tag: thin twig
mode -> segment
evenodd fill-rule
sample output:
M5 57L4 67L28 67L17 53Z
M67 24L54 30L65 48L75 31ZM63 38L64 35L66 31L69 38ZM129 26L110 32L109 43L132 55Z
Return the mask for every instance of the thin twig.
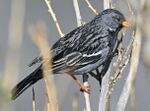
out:
M36 106L35 99L35 94L34 87L32 87L32 111L36 111L36 107L34 106Z
M63 37L64 35L61 30L60 26L58 22L55 14L53 10L51 5L51 1L49 0L45 0L45 2L48 8L48 10L52 17L55 23L57 29L60 36Z
M78 111L78 101L79 97L77 93L76 93L73 98L72 105L72 111Z
M81 26L82 24L82 20L79 7L78 2L78 0L73 0L73 3L75 11L77 22L77 26Z
M85 0L85 1L90 9L97 15L98 15L98 13L94 7L93 7L89 1L90 0Z
M104 11L106 9L112 8L111 7L111 0L103 0Z
M73 0L74 7L76 15L77 21L77 25L80 26L82 25L82 19L80 13L79 5L78 4L78 0ZM86 106L86 111L91 111L90 100L89 96L91 96L85 92L84 93L85 100ZM90 85L88 83L88 77L85 73L83 76L83 81L85 86L86 86Z
M132 14L130 15L135 15L133 11L133 9L130 3L129 4L130 1L129 0L125 0L127 4L129 12Z

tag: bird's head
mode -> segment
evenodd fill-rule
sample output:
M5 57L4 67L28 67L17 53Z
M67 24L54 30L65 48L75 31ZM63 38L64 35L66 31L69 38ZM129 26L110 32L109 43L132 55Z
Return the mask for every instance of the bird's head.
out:
M101 19L103 22L103 24L107 26L110 30L114 31L118 30L118 32L121 28L126 27L130 27L131 25L131 23L125 19L124 15L118 11L113 9L108 9L104 10L104 11L99 14L101 15L99 15Z

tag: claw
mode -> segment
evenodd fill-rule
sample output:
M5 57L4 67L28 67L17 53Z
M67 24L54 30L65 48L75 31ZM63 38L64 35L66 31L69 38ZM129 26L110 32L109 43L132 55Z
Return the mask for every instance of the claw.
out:
M89 94L91 93L91 90L89 85L87 86L83 86L85 85L81 86L81 87L80 91L83 92L85 92Z

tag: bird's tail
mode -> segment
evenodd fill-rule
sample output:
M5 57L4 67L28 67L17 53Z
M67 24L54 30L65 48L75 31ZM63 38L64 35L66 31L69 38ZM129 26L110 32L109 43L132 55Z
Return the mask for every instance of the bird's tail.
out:
M14 100L28 88L39 80L43 78L43 76L42 67L40 66L28 76L19 83L13 88L11 92L12 96L11 98Z

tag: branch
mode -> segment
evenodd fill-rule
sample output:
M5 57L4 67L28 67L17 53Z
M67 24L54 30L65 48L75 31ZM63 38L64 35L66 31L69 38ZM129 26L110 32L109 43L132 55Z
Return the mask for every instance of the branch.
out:
M111 7L111 0L103 0L104 11L106 9L112 8Z
M110 111L110 105L109 98L107 96L107 92L109 92L109 86L108 88L110 75L111 73L110 72L111 66L106 73L102 80L102 87L100 93L99 102L99 106L98 111Z
M78 2L78 0L73 0L73 3L75 11L77 22L77 26L81 26L82 24L82 20L79 7Z
M61 30L60 26L58 22L55 14L51 6L51 1L49 0L45 0L45 2L48 8L48 10L54 21L57 29L60 36L63 37L64 35Z
M82 25L82 19L80 13L78 2L78 0L73 0L74 7L76 15L77 21L77 25L80 26ZM86 106L86 111L91 111L90 102L90 98L89 97L90 95L85 92L84 93L85 100ZM90 85L88 83L88 75L84 74L83 77L83 81L85 86L86 86Z
M90 0L85 0L85 1L90 9L97 15L98 15L98 13L94 7L93 7L89 1Z
M34 87L32 87L32 111L36 111L36 108L35 110L36 107L35 108L36 105L35 98L35 94Z

